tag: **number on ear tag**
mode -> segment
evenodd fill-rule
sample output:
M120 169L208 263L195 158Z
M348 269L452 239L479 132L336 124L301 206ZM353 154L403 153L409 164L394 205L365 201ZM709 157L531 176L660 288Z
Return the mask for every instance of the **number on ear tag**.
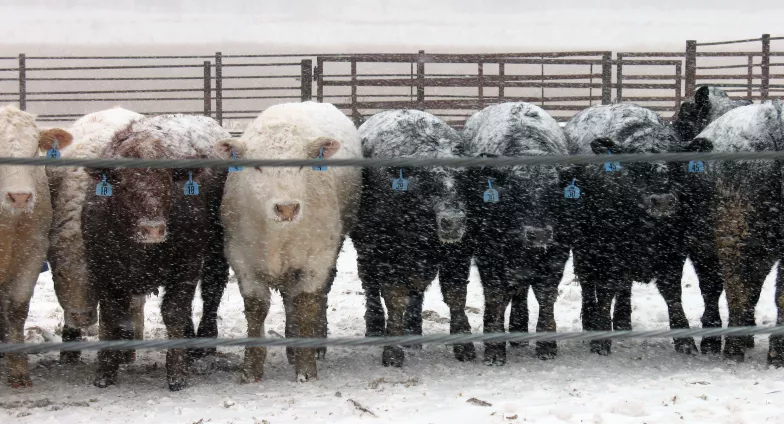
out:
M325 171L329 168L325 165L317 165L312 167L312 169L316 171ZM320 152L317 158L319 160L323 160L323 148L324 147L320 148Z
M577 179L573 179L570 185L567 186L564 191L564 197L568 199L579 199L581 195L581 191L580 188L575 185L575 180Z
M59 159L60 157L60 152L57 148L57 141L55 140L52 148L47 151L47 156L46 154L47 159Z
M107 181L105 173L101 182L97 184L96 189L96 195L103 197L108 197L112 196L112 187Z
M499 195L497 191L498 190L493 189L492 186L492 180L488 179L488 190L485 191L483 197L485 203L497 203L499 200Z
M238 172L242 171L243 167L239 166L229 166L228 171L229 172ZM236 154L232 149L231 156L232 160L236 160L237 158Z
M607 161L609 162L605 162L604 167L606 172L609 172L618 171L622 169L620 162L616 161ZM608 155L612 155L610 151L608 151Z
M408 184L408 180L403 177L403 172L401 168L400 171L400 177L396 179L393 180L392 186L393 190L398 191L407 191Z
M192 172L189 172L189 180L185 183L184 188L184 194L188 196L197 195L199 194L199 186L192 178Z
M693 173L704 173L705 171L705 165L703 161L699 160L693 160L688 163L688 172Z

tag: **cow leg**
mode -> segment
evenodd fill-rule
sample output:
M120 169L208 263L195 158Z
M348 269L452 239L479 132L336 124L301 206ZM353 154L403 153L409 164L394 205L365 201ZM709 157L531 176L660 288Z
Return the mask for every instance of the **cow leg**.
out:
M424 298L424 291L416 290L411 290L409 293L407 302L406 311L404 315L404 335L417 335L421 336L423 334L422 327L422 313ZM403 347L414 349L423 349L421 344L404 345Z
M511 299L511 293L506 287L505 275L501 275L496 266L487 266L482 263L478 263L478 267L483 287L485 301L484 322L484 333L505 333L504 318L505 310ZM506 342L485 342L484 364L490 366L503 366L506 361Z
M768 365L779 368L784 366L784 335L770 335L769 350L767 358ZM775 298L777 309L777 326L781 326L784 325L784 284L782 284L781 269L780 265L777 271L776 286L776 293Z
M726 288L727 300L730 312L729 327L746 326L753 318L756 304L753 300L759 298L762 285L769 270L767 261L757 259L746 256L739 260L740 266L734 264L727 266L725 263ZM752 342L753 336L726 336L724 355L726 359L740 362L744 360L745 350ZM740 272L728 271L728 268L741 268Z
M217 322L219 306L228 281L228 264L223 256L222 252L208 252L203 268L203 272L201 284L201 294L203 305L203 312L195 336L199 338L218 338L218 326ZM217 348L201 348L199 349L189 349L188 353L190 357L197 358L216 354ZM213 255L218 257L210 259Z
M146 301L146 295L138 295L131 298L130 308L133 326L133 336L134 340L144 340L144 324L145 320L144 313L144 308ZM133 363L136 359L136 350L130 350L124 351L124 356L123 363Z
M296 295L291 300L293 304L296 328L296 332L299 337L310 338L316 337L317 322L319 318L319 311L322 300L322 292L320 290L315 293L307 293L303 292ZM312 348L294 348L295 369L297 381L302 382L317 379L316 349Z
M407 306L409 291L407 285L398 283L383 283L381 287L381 292L387 309L386 332L386 336L403 336L404 317ZM382 366L402 367L405 356L401 346L384 346L382 357Z
M509 332L527 333L529 324L528 296L529 292L529 284L527 283L521 283L511 299L511 306L509 328ZM528 341L520 341L518 342L510 342L510 346L514 348L520 348L529 345Z
M719 310L719 299L723 290L723 284L720 266L715 250L711 251L707 251L707 249L713 249L713 246L705 248L691 259L699 280L700 289L704 304L704 310L701 320L702 328L722 328L722 322ZM703 354L721 354L722 336L711 336L709 337L703 337L701 341L700 349Z
M659 291L664 299L668 309L669 320L671 329L688 329L689 325L682 303L681 271L676 272L674 267L673 270L657 280L656 284ZM698 352L696 345L692 337L687 337L683 338L674 338L675 351L686 354L693 354Z
M450 311L450 334L471 334L471 328L465 310L467 299L467 287L468 281L467 277L470 270L470 262L471 256L461 258L461 264L451 263L441 267L439 280L442 296ZM476 350L473 343L463 343L453 345L453 353L456 359L460 361L467 361L476 359Z
M327 338L328 330L328 320L327 316L328 308L328 297L337 274L337 270L336 267L332 267L325 288L320 292L319 303L319 311L318 318L316 322L316 337ZM326 357L327 347L324 346L316 348L316 355L317 359L323 359Z
M610 331L612 322L611 315L611 307L613 298L617 292L615 288L619 286L619 282L609 282L609 284L598 284L596 290L596 314L594 318L595 331ZM612 340L592 340L590 344L592 352L605 356L611 354Z
M616 292L615 300L612 317L612 327L614 331L628 331L632 330L631 318L632 312L632 283L630 280L627 284L626 281Z
M6 327L2 332L7 335L6 340L11 343L24 343L24 327L29 311L29 305L33 292L39 269L35 269L34 273L29 271L13 280L7 288L5 303L6 311L0 311L5 313ZM6 358L8 373L8 385L13 388L32 387L32 382L29 375L28 353L7 353Z
M247 336L250 338L258 338L265 337L265 328L264 323L269 311L270 305L270 292L268 288L255 290L248 293L243 293L245 309L244 313L247 321ZM258 382L262 379L264 371L264 366L267 354L267 347L245 347L244 361L241 378L242 383Z
M131 297L128 293L116 292L101 294L99 313L100 340L133 340L133 327L130 309ZM98 367L94 385L100 388L104 388L116 384L118 371L120 365L126 357L125 351L117 350L98 350Z
M556 331L556 323L554 315L554 307L558 294L558 285L560 281L560 274L556 277L537 277L532 283L533 291L539 305L539 310L536 332L552 332ZM544 360L556 358L557 352L557 343L554 341L540 341L536 343L536 354L539 359Z
M168 339L181 339L186 337L188 323L192 324L192 305L198 281L186 280L172 281L166 289L161 306L162 317L167 330ZM168 386L170 391L178 391L184 389L187 385L187 374L186 353L185 349L168 349L166 357L166 365Z
M63 327L62 338L63 342L75 342L82 341L82 333L81 328L64 325ZM61 351L59 360L60 364L78 364L81 360L81 351Z
M285 315L285 323L284 334L285 338L298 338L294 305L292 298L287 298L289 292L280 292L283 299ZM288 363L291 365L295 365L295 350L292 346L285 349Z

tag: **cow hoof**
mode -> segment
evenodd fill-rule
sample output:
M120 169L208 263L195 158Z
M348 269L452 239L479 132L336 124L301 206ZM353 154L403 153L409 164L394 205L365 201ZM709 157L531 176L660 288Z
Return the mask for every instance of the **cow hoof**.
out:
M518 349L527 347L529 344L530 343L526 340L527 341L522 341L510 342L509 344L511 348Z
M79 364L81 361L81 352L77 351L69 351L65 352L61 352L60 355L59 363L63 365L70 365Z
M707 354L716 355L721 354L722 340L721 336L713 336L709 337L703 337L701 341L700 348L702 354Z
M537 342L536 347L536 356L541 360L547 360L554 359L557 355L557 342Z
M173 392L180 391L186 388L188 383L184 382L172 382L174 383L169 383L168 386L169 390Z
M287 347L286 349L286 353L287 359L289 364L292 365L295 363L295 359L294 348L291 347Z
M768 353L767 360L768 365L776 368L780 368L784 367L784 355L774 349L770 349Z
M187 352L188 358L192 360L197 360L208 356L212 356L217 355L217 348L194 348L192 349L188 349Z
M241 374L240 380L240 384L244 384L257 383L262 381L263 373L263 372L256 374L258 375L253 375L253 373L246 370L244 370Z
M476 350L473 343L467 343L463 344L457 344L453 346L453 352L456 359L461 362L472 361L476 358Z
M16 377L10 376L9 375L8 384L11 388L16 389L29 388L33 386L32 380L27 376L20 376Z
M403 350L399 347L391 346L385 346L383 351L382 358L382 365L387 367L391 366L400 368L403 364L405 355Z
M742 337L732 336L728 336L725 341L724 354L724 359L729 361L738 362L743 362L745 358L745 353L747 340Z
M317 375L314 373L298 373L296 377L297 382L302 383L317 380Z
M93 384L97 387L100 388L106 388L110 386L115 385L116 383L115 379L106 377L99 377L101 378L96 378L96 379Z
M403 347L408 349L417 350L421 350L423 349L423 345L421 344L412 344L410 345L404 345Z
M750 335L746 336L741 336L741 338L747 348L754 348L755 344L754 336Z
M506 348L505 343L486 343L485 347L484 360L484 364L488 366L501 366L505 365L506 359Z
M320 347L318 348L316 348L316 357L318 360L322 360L326 358L327 347Z
M603 356L607 356L611 354L611 340L592 340L590 343L590 350L592 353L596 353Z
M130 350L120 353L121 357L120 362L122 364L130 364L136 361L136 351L134 350Z
M690 338L682 338L674 339L675 347L676 352L690 355L698 352L696 345L693 338L689 337Z

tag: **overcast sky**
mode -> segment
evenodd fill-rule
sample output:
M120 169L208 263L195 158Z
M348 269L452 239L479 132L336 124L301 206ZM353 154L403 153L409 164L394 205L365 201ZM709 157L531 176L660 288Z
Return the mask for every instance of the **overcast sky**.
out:
M743 7L748 2L721 0L669 0L643 1L565 0L532 2L519 0L399 0L391 1L351 0L347 1L303 0L242 1L238 0L122 0L0 0L0 38L6 44L147 44L254 43L270 45L325 46L404 46L541 50L556 49L614 49L637 48L654 49L681 48L685 39L708 41L758 37L765 32L776 34L784 16L784 1L755 0L752 7Z

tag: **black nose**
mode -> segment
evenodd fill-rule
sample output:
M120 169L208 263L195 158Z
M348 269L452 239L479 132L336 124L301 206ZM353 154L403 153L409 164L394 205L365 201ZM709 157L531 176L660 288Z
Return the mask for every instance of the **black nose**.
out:
M439 225L442 231L450 232L459 230L463 224L463 218L454 217L456 218L442 218Z
M527 227L524 232L524 239L526 243L531 244L550 244L553 240L553 233L552 229L548 228L537 228Z

